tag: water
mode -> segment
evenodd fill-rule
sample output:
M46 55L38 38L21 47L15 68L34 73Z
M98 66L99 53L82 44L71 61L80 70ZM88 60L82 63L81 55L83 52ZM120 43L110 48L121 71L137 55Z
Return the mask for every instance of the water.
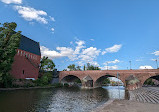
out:
M119 98L119 92L118 87L114 87L110 86L112 87L107 87L99 88L88 90L84 90L77 88L59 88L41 89L23 90L5 91L1 91L0 94L0 112L89 112L98 106L104 103L110 99L114 99ZM125 89L122 87L120 87L120 99L124 99L125 93Z

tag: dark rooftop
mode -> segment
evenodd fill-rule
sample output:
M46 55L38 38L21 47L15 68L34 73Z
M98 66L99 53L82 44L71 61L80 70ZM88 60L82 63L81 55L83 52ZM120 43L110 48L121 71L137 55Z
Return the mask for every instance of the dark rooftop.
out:
M21 37L19 49L32 53L37 55L41 55L39 43L29 38L22 35Z

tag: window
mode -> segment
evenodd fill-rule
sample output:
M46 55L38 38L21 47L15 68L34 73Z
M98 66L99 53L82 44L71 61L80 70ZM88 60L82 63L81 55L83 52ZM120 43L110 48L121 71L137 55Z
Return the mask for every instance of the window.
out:
M23 73L24 75L24 71L23 69Z

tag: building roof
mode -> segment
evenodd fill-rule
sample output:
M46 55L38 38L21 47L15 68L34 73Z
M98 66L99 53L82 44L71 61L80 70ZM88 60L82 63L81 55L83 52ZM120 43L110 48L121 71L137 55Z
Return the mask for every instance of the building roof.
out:
M29 38L22 35L21 38L20 42L19 49L32 53L37 55L41 55L40 49L39 42L37 42Z

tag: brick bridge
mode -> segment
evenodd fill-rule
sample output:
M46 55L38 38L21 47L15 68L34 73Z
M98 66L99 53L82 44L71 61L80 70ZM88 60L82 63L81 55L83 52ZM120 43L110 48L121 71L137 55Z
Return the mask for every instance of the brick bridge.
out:
M156 79L159 80L159 69L145 69L143 70L96 70L78 71L60 71L59 74L59 79L61 83L64 83L71 82L75 79L80 79L83 88L88 88L93 87L93 88L101 86L102 80L103 80L108 77L116 77L117 79L117 72L119 75L119 79L123 82L125 87L130 90L133 90L142 87L142 86L147 79L151 77ZM132 78L132 79L135 78L137 80L136 83L128 84L127 81Z

